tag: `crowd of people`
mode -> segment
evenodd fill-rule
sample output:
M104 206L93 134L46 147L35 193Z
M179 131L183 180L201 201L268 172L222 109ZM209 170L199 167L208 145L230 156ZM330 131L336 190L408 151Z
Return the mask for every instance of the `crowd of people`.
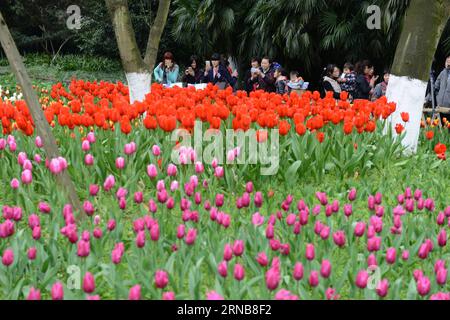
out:
M342 70L335 64L329 64L324 70L321 80L321 92L323 97L330 91L335 99L340 99L341 92L347 91L349 100L359 99L376 100L385 95L389 80L390 73L388 69L384 70L382 77L379 82L379 76L375 74L375 69L369 60L358 61L355 65L349 62L344 64ZM212 83L223 89L229 86L236 89L238 81L238 72L232 69L226 56L215 53L204 64L202 69L202 63L196 55L191 56L186 70L180 73L180 68L175 61L172 53L166 52L161 63L154 69L154 77L157 82L165 85L169 85L180 82L190 85L205 83ZM308 88L309 83L304 81L299 72L295 70L288 72L278 63L273 61L270 57L266 56L261 59L255 57L251 59L249 69L243 77L243 88L249 93L256 90L261 90L283 94L294 91L301 92ZM450 56L446 61L446 67L436 81L436 91L439 105L450 106Z

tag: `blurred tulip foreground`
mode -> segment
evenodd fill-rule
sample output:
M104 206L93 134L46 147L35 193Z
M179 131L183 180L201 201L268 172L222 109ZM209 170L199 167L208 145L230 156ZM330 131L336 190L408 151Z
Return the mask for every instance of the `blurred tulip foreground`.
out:
M450 254L447 244L450 222L450 170L447 147L450 143L450 124L445 118L443 128L427 119L422 123L417 154L405 156L401 141L409 115L404 113L394 132L383 134L383 125L397 107L383 98L374 102L360 101L349 105L344 94L339 102L328 96L322 100L316 92L287 96L257 92L247 94L209 86L204 90L175 88L167 89L155 84L145 101L129 104L127 87L120 83L73 81L67 86L38 87L43 110L56 138L62 157L47 160L43 150L46 141L36 135L29 111L21 96L9 91L0 104L2 131L0 139L1 204L0 233L0 299L407 299L449 299L448 262ZM254 128L258 143L265 143L272 129L279 129L279 168L275 175L260 175L261 164L226 163L240 157L240 147L220 150L222 155L209 162L200 162L196 151L170 138L176 127L192 132L196 121L214 135L229 129L247 131ZM74 182L82 204L82 213L68 203L54 178L66 170Z

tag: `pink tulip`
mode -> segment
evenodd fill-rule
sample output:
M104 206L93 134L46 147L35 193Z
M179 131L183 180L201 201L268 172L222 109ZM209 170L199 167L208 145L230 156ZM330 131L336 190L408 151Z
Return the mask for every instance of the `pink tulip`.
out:
M90 144L88 140L83 140L82 145L82 150L85 151L85 152L90 150Z
M340 296L339 294L336 294L336 290L332 288L327 288L326 292L325 290L325 295L327 300L337 300L341 297Z
M157 145L153 145L152 148L152 152L154 156L159 156L161 153L160 147Z
M49 205L45 202L41 202L38 204L38 208L40 212L48 214L49 212L50 214L51 209Z
M254 188L253 183L254 182L250 181L246 183L246 192L251 193L252 193Z
M27 169L31 171L33 167L33 166L30 160L29 161L28 159L24 161L23 165L23 169Z
M217 194L215 197L215 203L216 207L220 207L219 208L224 204L224 195L222 194Z
M281 279L281 276L278 270L272 267L267 271L265 275L266 283L267 288L272 291L276 289L278 286Z
M172 163L168 165L167 170L167 175L170 176L176 176L177 174L177 167L173 164Z
M122 157L118 157L115 162L116 168L119 169L119 170L124 168L125 166L125 159Z
M103 187L104 187L105 191L109 191L110 190L114 187L115 183L115 179L113 175L109 175L105 180Z
M390 248L388 248L386 254L386 262L389 264L394 264L396 259L396 249L392 247Z
M17 145L15 141L11 141L8 145L11 152L15 152L17 148Z
M27 297L27 300L41 300L41 295L40 290L36 289L33 287L31 287L29 291L29 293Z
M136 236L136 246L139 248L141 248L145 246L145 239L146 241L145 232L140 230Z
M86 154L84 158L84 161L87 166L90 166L94 164L94 159L93 155L89 154Z
M330 277L332 267L330 261L328 260L323 260L321 266L320 273L323 278L329 278L329 275Z
M30 247L32 248L29 248L27 252L27 256L29 260L34 260L36 259L36 255L37 251L35 247Z
M447 293L439 292L435 294L433 294L430 298L430 300L450 300L450 293Z
M224 171L223 167L219 166L217 166L214 170L214 176L216 176L218 178L222 178L224 175Z
M438 237L438 244L441 248L442 247L446 246L447 242L447 235L445 229L443 229L439 232Z
M402 253L402 260L407 261L409 258L409 252L408 250L404 250Z
M20 184L18 179L14 178L13 178L10 183L11 188L14 189L18 189Z
M370 254L367 259L367 263L368 267L372 266L376 266L378 265L376 257L374 254Z
M54 283L51 289L51 294L52 300L62 300L64 299L64 295L63 286L61 282L58 282Z
M350 201L354 201L356 199L356 195L357 193L356 189L352 188L354 189L351 189L348 196L348 200Z
M389 284L388 280L387 279L383 279L377 284L376 291L378 295L379 296L383 298L388 294Z
M136 285L132 287L131 286L129 293L129 300L141 300L141 287L140 285Z
M263 266L264 267L268 265L268 259L267 255L263 252L260 252L256 258L257 261L259 265Z
M320 236L322 240L324 240L328 239L331 229L329 226L328 226L323 225L320 232ZM335 237L335 235L332 236ZM339 239L338 241L340 241Z
M32 181L32 174L30 170L26 169L22 172L21 177L21 179L23 184L30 184Z
M51 173L56 175L60 173L62 170L60 162L58 159L54 158L53 160L52 158L49 165L49 169Z
M164 292L162 295L162 300L175 300L175 293L173 292Z
M245 272L244 268L241 264L237 263L234 267L234 278L239 281L241 281L243 280L245 276Z
M169 281L168 275L165 271L161 270L157 270L154 277L155 284L157 288L162 289L166 287Z
M317 287L319 283L319 275L317 271L316 270L312 270L310 273L309 280L309 285L312 287Z
M447 280L447 269L446 269L442 267L441 268L440 267L436 273L436 281L438 285L442 285L442 286L446 284Z
M257 208L260 208L262 206L263 200L263 196L261 192L259 191L255 193L254 199L254 203Z
M366 226L364 222L357 222L354 229L354 235L357 237L362 237L364 234Z
M83 209L87 215L91 216L95 212L95 208L94 207L90 201L85 201L83 204Z
M223 261L218 264L218 272L220 276L224 278L227 277L228 273L227 261Z
M367 250L370 252L378 251L380 249L381 243L381 238L375 236L367 240Z
M417 281L416 285L417 291L421 296L425 296L429 293L430 289L430 280L425 276L421 276Z
M238 257L242 255L244 250L244 244L242 240L236 240L234 243L233 247L233 251L234 255Z
M315 249L313 244L307 244L306 247L306 251L305 255L307 259L308 260L310 261L314 259L315 257Z
M158 174L156 166L153 164L151 164L147 166L147 173L150 178L153 179L156 177L157 177Z
M37 148L42 148L43 146L43 142L40 136L36 136L35 140L35 144Z
M93 184L89 186L89 194L92 196L96 196L98 194L99 190L99 186L95 184Z
M107 228L109 231L113 231L115 229L116 225L116 223L114 219L110 219L112 220L109 220L107 224Z
M86 299L90 301L95 301L100 300L100 296L98 295L87 295Z
M346 240L344 231L338 231L334 233L333 234L333 240L335 244L339 247L343 247L345 244Z
M258 212L257 212L252 215L252 224L255 226L259 226L263 224L264 222L264 217Z
M316 194L315 194L320 203L324 206L328 204L328 202L326 194L322 192L316 192Z
M197 230L195 229L189 229L187 232L186 236L185 241L187 245L193 245L195 242L197 235Z
M206 300L224 300L224 299L221 295L214 291L209 291L211 292L207 292L206 296Z
M40 226L37 226L33 228L32 232L32 236L34 240L39 240L41 236L41 230Z
M86 138L88 142L92 144L95 143L96 140L95 133L91 131L91 132L88 133Z
M375 201L375 197L372 195L371 194L368 198L368 206L369 210L373 210L371 211L375 210L375 206L376 202Z
M356 278L356 283L355 281L356 286L362 289L366 288L369 276L367 272L368 271L362 270L360 271L359 271Z
M86 272L86 273L83 279L83 291L86 293L91 293L95 291L95 282L94 277L90 272Z
M282 289L278 291L275 296L275 300L283 300L285 301L298 300L298 297L292 294L288 290Z
M429 249L429 245L427 243L423 243L419 248L418 256L422 259L426 259L427 258L430 251Z
M345 204L343 208L344 214L346 217L350 217L352 215L353 209L351 204Z
M103 231L102 233L102 229L98 228L95 228L93 232L93 234L94 238L98 239L102 237Z
M2 259L2 264L7 267L11 265L14 261L14 252L10 249L6 249L3 254Z
M299 281L303 278L304 272L304 268L301 262L296 262L294 266L293 274L293 278L297 281Z

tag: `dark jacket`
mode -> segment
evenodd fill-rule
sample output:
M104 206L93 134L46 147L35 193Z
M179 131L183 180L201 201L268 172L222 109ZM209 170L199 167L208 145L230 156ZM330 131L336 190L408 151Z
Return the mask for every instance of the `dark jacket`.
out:
M435 83L435 90L437 91L437 95L436 100L437 106L443 107L450 108L450 70L446 69L444 69L440 74L437 79Z
M369 95L372 88L370 86L364 75L358 74L356 77L356 84L354 93L353 98L356 99L364 99L368 100L369 99Z
M265 77L259 76L253 80L249 79L249 84L257 84L257 89L259 90L263 90L267 92L275 92L276 90L275 84L276 80L274 76L274 69L272 65L265 73L261 67L260 70L264 73Z
M184 74L182 78L182 82L190 84L198 84L202 82L204 71L197 68L197 69L194 70L194 76L193 76L189 74Z
M247 71L244 77L244 88L247 93L249 93L256 90L257 84L254 82L252 82L251 75L251 69Z
M322 83L323 85L325 95L328 91L334 92L333 93L333 98L336 99L340 99L340 92L336 92L333 87L329 81L323 81Z
M275 83L276 91L277 94L281 94L282 95L288 92L287 81L285 77L280 78L282 79L276 81Z
M214 78L214 73L213 68L211 68L206 76L203 76L203 82L206 83L211 83L215 84L219 82L224 82L231 86L233 88L237 80L235 77L232 77L226 67L221 64L219 66L218 72Z

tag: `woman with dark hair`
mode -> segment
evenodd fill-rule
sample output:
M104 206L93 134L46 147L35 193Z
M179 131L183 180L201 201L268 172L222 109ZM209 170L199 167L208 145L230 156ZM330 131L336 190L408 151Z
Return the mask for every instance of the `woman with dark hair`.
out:
M364 99L368 100L370 96L371 91L374 89L378 76L371 76L373 73L373 65L368 60L364 60L357 63L355 67L356 74L356 84L353 99Z
M182 78L182 82L190 84L197 84L201 83L203 70L200 69L198 63L198 56L194 55L190 57L190 61L189 66L185 71L185 73Z
M325 68L324 72L323 81L323 86L325 93L328 92L333 92L333 98L338 99L340 99L341 87L337 80L338 79L340 75L340 71L335 64L330 64Z
M171 52L166 52L164 55L163 60L154 70L154 75L157 82L165 85L169 85L177 82L179 73L179 66L175 63L173 55Z
M238 77L231 75L226 67L221 62L221 58L219 54L215 53L211 56L211 61L207 61L203 78L204 83L212 83L218 86L221 90L228 86L234 87Z

